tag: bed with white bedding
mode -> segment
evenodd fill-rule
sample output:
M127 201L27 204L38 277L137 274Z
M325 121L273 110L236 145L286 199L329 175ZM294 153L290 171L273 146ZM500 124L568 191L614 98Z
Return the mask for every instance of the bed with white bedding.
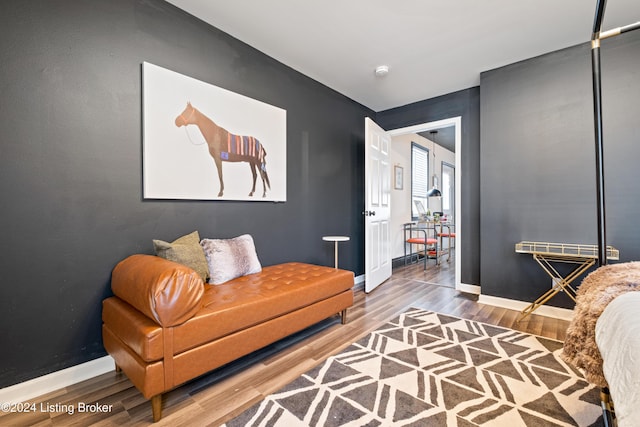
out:
M640 261L635 261L601 266L586 276L577 291L573 318L568 328L561 356L565 361L581 371L586 380L602 389L604 415L611 421L611 401L620 427L640 426L640 366L637 362L640 357L640 271ZM599 338L597 343L596 336L597 324Z
M568 328L561 356L568 363L581 370L585 378L591 383L603 388L608 386L602 369L603 361L595 339L595 326L602 313L613 300L622 295L640 291L640 261L606 265L598 268L585 277L577 291L573 318Z
M610 395L613 402L617 421L619 427L636 426L640 425L640 292L630 292L619 296L609 303L596 322L595 331L596 342L603 359L603 372L609 386Z

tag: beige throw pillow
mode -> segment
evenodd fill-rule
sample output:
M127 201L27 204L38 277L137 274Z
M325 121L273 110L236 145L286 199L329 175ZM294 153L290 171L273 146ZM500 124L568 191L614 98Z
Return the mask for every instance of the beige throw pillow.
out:
M200 242L199 233L195 231L187 235L181 237L170 243L160 240L153 240L154 248L157 256L182 264L191 268L196 271L205 282L209 279L209 271L207 262Z
M246 234L230 239L203 239L201 243L209 267L210 277L209 283L217 285L248 274L259 273L262 269L257 255L252 235Z

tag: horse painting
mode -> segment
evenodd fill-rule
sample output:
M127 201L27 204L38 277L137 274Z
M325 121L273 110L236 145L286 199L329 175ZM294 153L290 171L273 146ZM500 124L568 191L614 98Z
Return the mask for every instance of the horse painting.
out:
M197 126L202 134L208 146L208 150L217 168L220 186L218 197L223 197L224 187L222 162L248 162L253 176L253 185L249 196L253 196L256 186L257 170L261 175L263 186L263 197L266 197L267 188L271 189L269 179L266 169L266 152L262 144L255 138L251 136L242 136L232 134L225 129L219 126L212 120L197 109L188 102L183 112L176 117L175 126L180 127L192 124Z

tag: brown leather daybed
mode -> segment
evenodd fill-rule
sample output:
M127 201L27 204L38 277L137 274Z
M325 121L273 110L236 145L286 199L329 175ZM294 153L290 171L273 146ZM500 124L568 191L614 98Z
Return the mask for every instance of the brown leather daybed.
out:
M119 263L112 273L112 288L114 296L103 301L103 342L108 353L114 358L117 370L122 370L146 398L151 399L154 422L161 418L161 394L201 375L338 313L342 313L342 323L346 323L346 309L353 304L354 275L351 271L300 263L289 263L264 267L261 272L240 277L220 285L207 285L193 269L156 256L146 255L133 255Z

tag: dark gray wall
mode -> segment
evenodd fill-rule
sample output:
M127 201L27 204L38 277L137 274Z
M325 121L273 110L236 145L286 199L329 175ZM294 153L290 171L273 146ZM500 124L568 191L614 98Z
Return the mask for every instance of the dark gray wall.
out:
M160 0L12 1L0 2L0 186L3 235L0 294L0 388L103 356L101 333L101 301L110 294L110 273L116 262L133 253L152 253L152 238L171 240L197 229L202 237L230 237L245 233L252 233L262 265L294 260L332 265L333 247L320 239L325 234L351 235L351 241L340 245L340 265L360 275L364 269L362 208L364 204L364 117L375 113ZM141 64L144 60L287 110L287 203L142 200Z
M459 225L464 234L464 243L461 249L461 283L480 285L480 261L481 257L480 246L480 184L479 180L480 172L480 89L476 87L465 90L396 108L380 112L376 116L377 123L386 130L390 130L460 116L462 137L461 146L461 170L462 178L461 187L462 221Z
M551 280L529 255L515 254L514 245L521 240L597 244L595 159L590 44L584 44L483 73L481 77L481 253L482 294L531 302L550 287ZM621 260L640 260L640 228L636 225L640 211L640 170L637 166L640 152L640 33L636 31L601 42L607 222L607 241L621 251ZM548 303L561 307L572 307L572 301L562 293Z

